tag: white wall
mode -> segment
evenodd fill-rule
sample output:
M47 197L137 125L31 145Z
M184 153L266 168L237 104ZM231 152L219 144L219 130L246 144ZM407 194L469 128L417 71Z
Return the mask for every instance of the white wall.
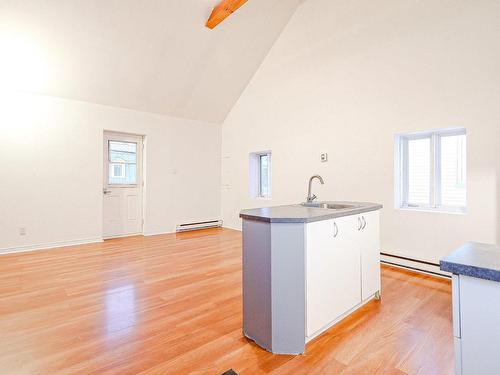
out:
M103 130L111 130L146 135L145 234L151 234L174 231L177 223L220 218L220 125L192 121L75 101L39 96L4 94L0 99L0 132L2 136L0 150L0 252L25 248L54 246L58 244L98 240L102 238ZM27 236L19 236L20 227L26 227Z
M308 177L319 172L325 179L325 186L314 185L314 192L323 200L373 201L384 204L381 223L382 251L434 262L465 241L499 242L500 183L500 2L483 0L477 1L426 0L352 1L308 0L297 11L223 125L222 213L227 226L240 228L239 209L305 201ZM468 135L468 215L460 215L403 211L394 208L393 177L393 137L397 132L466 126ZM248 152L273 150L273 198L269 201L248 198ZM329 152L329 162L322 164L319 160L320 152Z
M26 0L22 1L0 1L0 82L31 92L137 110L218 123L222 122L288 21L301 0L251 0L212 31L204 26L213 8L221 0L160 0L152 1L122 0L118 1L82 0L49 1Z

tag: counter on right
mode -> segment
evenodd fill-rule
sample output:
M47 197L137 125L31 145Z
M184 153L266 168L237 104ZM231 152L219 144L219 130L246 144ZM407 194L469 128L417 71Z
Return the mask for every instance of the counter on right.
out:
M452 273L452 283L453 327L456 369L456 374L465 375L481 375L500 374L500 247L481 243L469 242L448 255L440 261L440 270Z

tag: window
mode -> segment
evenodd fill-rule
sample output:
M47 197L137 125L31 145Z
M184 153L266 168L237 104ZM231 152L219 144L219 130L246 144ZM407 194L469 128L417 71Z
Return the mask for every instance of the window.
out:
M395 146L395 166L396 182L395 186L396 208L410 208L441 211L465 212L466 206L466 129L446 129L437 131L397 135Z
M260 167L259 192L259 196L262 197L268 197L269 195L269 157L268 153L263 155L259 155L260 161Z
M266 152L250 153L250 174L249 178L250 184L250 194L252 198L271 198L271 152L267 151Z
M111 177L114 178L125 178L125 169L123 165L121 164L113 164L113 168L111 170Z
M109 185L137 185L137 143L116 141L108 141L109 175Z

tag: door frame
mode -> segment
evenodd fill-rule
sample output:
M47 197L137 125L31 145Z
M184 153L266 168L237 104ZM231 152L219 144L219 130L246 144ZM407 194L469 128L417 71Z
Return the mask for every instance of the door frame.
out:
M108 185L107 182L109 179L109 167L105 170L104 165L108 156L104 151L106 135L110 135L117 140L130 141L130 137L136 137L142 146L140 165L140 176L138 176L137 186L141 186L141 198L140 196L142 207L142 218L140 234L144 236L146 204L145 196L146 186L146 165L145 161L146 157L146 135L143 134L131 133L121 131L104 129L102 133L101 142L101 148L102 152L101 165L103 169L101 174L102 178L100 191L103 192L104 187ZM135 234L129 234L114 236L105 236L104 231L104 194L101 194L101 205L102 209L101 218L102 229L101 227L102 238L106 239L118 238L132 236ZM116 188L126 187L127 186L119 185L114 187Z

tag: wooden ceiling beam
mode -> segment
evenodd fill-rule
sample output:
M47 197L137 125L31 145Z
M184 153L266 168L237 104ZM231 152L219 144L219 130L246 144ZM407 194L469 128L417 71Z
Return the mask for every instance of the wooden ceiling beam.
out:
M213 10L209 18L206 23L206 27L212 29L214 28L244 4L248 1L246 0L222 0Z

